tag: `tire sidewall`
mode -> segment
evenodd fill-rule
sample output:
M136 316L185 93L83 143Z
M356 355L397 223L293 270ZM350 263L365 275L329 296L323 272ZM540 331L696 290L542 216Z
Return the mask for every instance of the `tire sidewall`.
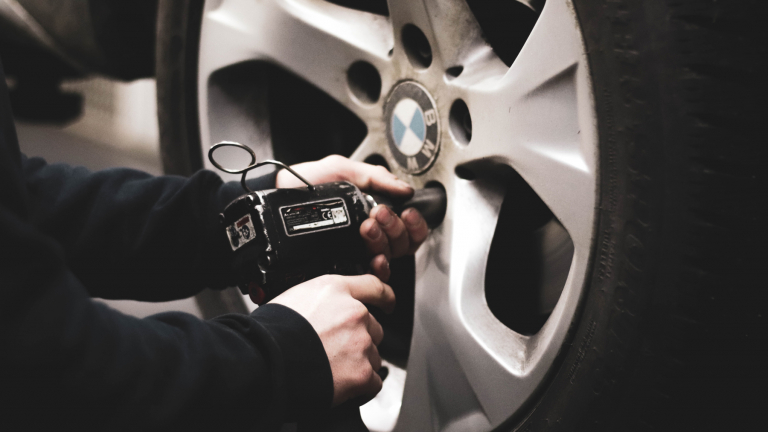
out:
M664 150L657 143L663 142L661 123L654 112L661 112L661 98L655 97L660 85L653 68L642 69L641 63L655 63L653 53L643 51L635 28L643 28L645 23L621 18L627 3L572 0L580 26L589 64L597 123L599 156L597 220L585 290L569 334L547 382L523 420L511 418L512 429L520 431L596 430L614 430L625 427L616 423L615 414L630 395L625 385L642 348L643 315L653 294L654 255L658 240L652 227L658 226L662 217L659 188L653 179L664 169L659 162L664 159ZM653 177L639 188L632 181L641 160L646 174ZM643 59L624 57L618 54L617 41L627 50L635 49L636 55L646 55ZM638 202L642 202L643 214L638 213Z
M714 2L665 2L572 0L582 35L590 71L598 133L599 168L597 221L587 283L567 340L547 380L527 408L503 426L503 430L533 431L584 430L762 430L766 419L757 419L765 381L765 329L754 325L764 321L765 301L754 282L766 253L744 234L758 236L765 233L753 195L766 192L759 176L765 173L765 156L752 157L761 126L737 119L759 117L767 110L758 95L765 95L755 52L739 49L740 31L756 20L733 4L724 9Z

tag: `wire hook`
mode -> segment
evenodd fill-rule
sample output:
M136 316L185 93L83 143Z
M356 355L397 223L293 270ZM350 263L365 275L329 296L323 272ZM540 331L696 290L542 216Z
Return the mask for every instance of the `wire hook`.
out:
M249 147L240 143L232 141L222 141L215 144L209 149L208 156L209 160L215 167L224 172L232 174L242 174L240 182L244 190L248 193L254 193L246 184L246 176L249 171L259 167L264 166L269 164L278 166L287 170L304 183L305 183L310 191L314 191L315 187L301 175L285 164L281 162L273 160L265 160L256 164L256 153ZM227 146L236 147L247 151L251 157L251 161L247 167L239 170L229 169L225 168L215 161L213 154L216 149Z

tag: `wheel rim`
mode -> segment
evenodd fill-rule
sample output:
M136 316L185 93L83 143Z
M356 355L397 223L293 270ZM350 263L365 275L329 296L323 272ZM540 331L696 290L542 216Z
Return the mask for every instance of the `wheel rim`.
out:
M272 157L269 134L259 130L257 115L243 112L245 128L222 126L209 118L210 112L233 110L210 92L210 76L231 65L256 60L277 64L319 88L364 121L368 134L350 157L363 161L374 155L383 156L394 172L417 188L436 181L443 185L449 197L446 218L417 253L414 327L404 387L391 391L404 394L401 407L388 402L389 411L366 420L373 430L389 430L397 419L397 430L491 430L522 410L545 381L565 342L581 297L587 273L594 230L597 176L596 125L586 56L572 5L567 1L548 0L517 59L507 68L484 40L479 26L465 0L389 0L389 17L348 9L330 3L300 0L254 2L227 0L206 3L201 32L198 93L203 147L221 139L240 139L252 146L260 159ZM544 325L534 334L525 336L507 327L496 317L487 303L484 283L491 245L505 195L505 185L494 176L500 167L511 167L525 180L565 228L574 248L563 287ZM391 91L403 81L412 81L425 88L433 99L440 127L437 157L417 176L398 162L388 144L386 106ZM424 51L408 32L412 26L422 32L431 51L428 62ZM378 92L368 66L351 68L356 64L371 65L378 74ZM471 129L461 121L464 110L470 112Z

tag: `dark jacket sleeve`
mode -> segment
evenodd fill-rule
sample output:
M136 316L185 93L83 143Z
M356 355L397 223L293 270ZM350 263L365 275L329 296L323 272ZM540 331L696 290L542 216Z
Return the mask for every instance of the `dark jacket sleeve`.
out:
M145 283L152 288L137 287L142 298L164 298L164 283L177 282L172 273L190 271L202 278L207 271L224 271L207 263L216 258L204 249L215 246L213 223L200 215L207 207L229 199L216 179L203 173L191 179L153 178L131 170L95 173L29 161L23 167L32 177L29 184L32 205L49 208L30 208L30 219L0 203L0 342L0 389L3 399L0 429L193 429L234 429L273 430L287 417L296 417L308 410L330 407L333 394L332 375L322 343L307 320L281 305L266 305L250 315L229 315L205 322L185 313L166 313L143 319L126 316L88 298L94 293L129 292L133 289L126 280L114 281L118 275L135 284ZM185 229L207 224L209 238L183 240ZM189 211L194 223L180 222L181 227L173 227L174 219ZM202 284L182 275L180 280L198 288ZM99 285L93 292L86 289L83 279ZM41 205L39 200L54 199L50 206ZM153 259L171 263L169 267L154 263ZM179 254L178 258L164 259L163 254ZM110 292L110 281L119 288ZM174 243L181 236L182 248Z
M90 300L81 283L66 268L62 251L55 243L6 211L1 211L0 218L3 239L0 281L2 300L0 304L1 335L0 390L3 399L0 430L94 429L191 430L230 429L274 430L286 415L329 406L332 398L332 377L322 344L308 322L290 309L275 304L257 309L252 316L228 315L206 322L184 313L166 313L143 319L126 316Z
M244 192L237 182L223 184L219 176L212 172L203 170L188 179L175 176L154 176L135 170L123 168L92 172L84 168L58 164L49 165L39 158L22 158L23 171L29 198L29 223L61 245L67 265L91 295L104 298L158 301L185 298L195 294L205 287L223 288L233 283L229 269L229 248L223 228L219 224L217 216L226 204ZM249 181L253 190L274 187L274 173Z

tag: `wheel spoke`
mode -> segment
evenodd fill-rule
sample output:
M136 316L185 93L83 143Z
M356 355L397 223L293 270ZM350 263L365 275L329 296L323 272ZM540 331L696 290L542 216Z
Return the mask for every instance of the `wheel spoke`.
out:
M390 165L396 163L392 160L390 160L388 146L381 122L375 122L377 123L372 123L375 128L370 128L367 136L350 157L351 160L364 161L372 155L379 155L387 159L387 161Z
M279 0L260 1L236 0L226 0L217 9L205 11L202 28L200 58L200 82L204 84L208 75L224 67L249 60L262 60L275 63L310 82L336 99L362 117L367 113L380 111L353 102L345 79L347 70L354 61L363 60L375 65L386 84L392 76L389 72L388 52L393 45L391 29L386 18L337 6L329 3Z
M448 216L442 225L433 231L417 256L416 314L403 402L397 430L490 430L490 423L481 400L478 399L476 387L469 377L466 360L479 354L472 339L466 344L466 330L463 326L457 302L462 290L458 280L464 276L471 277L466 271L478 268L482 271L493 231L486 228L495 223L503 195L499 190L481 190L487 195L478 202L469 202L467 191L481 192L473 183L460 181L456 184L446 184L449 201ZM456 215L471 214L474 223L468 225ZM461 211L472 204L472 211Z
M487 44L483 41L482 32L470 9L465 0L390 0L389 5L393 28L398 32L407 24L414 24L424 32L430 43L434 57L444 69L465 64L469 58L474 57L478 51L487 51Z
M549 369L563 341L579 295L587 262L588 250L577 250L560 300L542 330L534 336L523 336L513 331L496 319L488 307L484 293L485 272L492 239L504 195L504 189L492 181L479 180L471 181L458 180L448 186L449 196L448 216L442 226L433 232L417 258L416 315L401 416L403 430L488 430L499 425L526 402L538 387ZM514 281L510 281L510 289L515 289Z
M595 169L595 142L590 90L585 79L587 72L586 65L581 56L581 42L572 15L565 2L548 2L528 41L515 62L503 78L479 82L466 88L467 103L473 119L473 134L471 143L464 149L456 152L456 164L484 159L510 164L527 181L565 226L577 247L589 244L594 209L596 176Z
M504 190L492 181L477 180L473 182L458 182L454 196L455 205L460 206L452 212L453 242L451 247L450 302L451 315L449 337L453 352L485 415L491 425L496 427L524 404L538 387L559 350L570 321L582 281L577 276L586 264L582 251L575 255L563 293L548 321L539 333L530 337L521 335L508 328L493 315L486 302L484 280L491 242L504 195ZM516 289L515 280L509 280L509 289ZM472 207L472 212L460 210Z

